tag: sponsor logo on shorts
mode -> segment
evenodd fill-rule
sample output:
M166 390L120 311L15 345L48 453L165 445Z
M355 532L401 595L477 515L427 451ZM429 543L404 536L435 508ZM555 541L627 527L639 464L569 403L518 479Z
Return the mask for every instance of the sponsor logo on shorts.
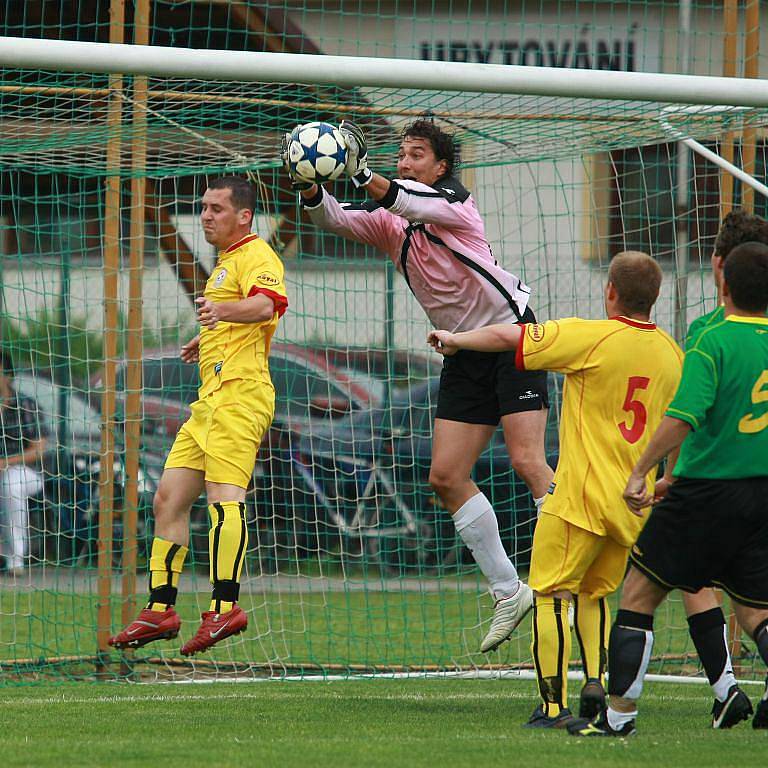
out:
M518 396L518 400L534 399L539 398L539 394L534 392L530 390L526 390L526 391Z
M535 342L539 342L543 340L545 333L545 329L543 324L533 323L526 326L529 337Z
M553 480L550 484L547 491L548 494L554 494L556 486L556 484Z
M221 285L226 278L228 273L226 269L222 268L216 276L214 283L214 286L217 287L221 286Z
M263 285L271 286L275 286L279 285L280 281L278 277L272 273L268 272L264 272L259 274L256 278L257 282Z
M219 361L215 363L214 368L214 372L216 375L220 375L223 365L223 361Z

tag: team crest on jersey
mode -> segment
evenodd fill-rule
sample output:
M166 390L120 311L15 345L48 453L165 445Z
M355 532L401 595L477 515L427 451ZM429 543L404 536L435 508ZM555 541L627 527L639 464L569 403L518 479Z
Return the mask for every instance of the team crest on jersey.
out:
M527 324L527 332L530 338L535 342L539 342L543 340L545 334L545 330L544 325L536 323L532 324Z
M256 278L257 282L263 285L270 286L275 286L279 285L280 281L278 277L273 274L269 272L264 272L259 274Z
M228 273L226 269L222 268L216 276L214 283L214 286L217 287L221 286L221 285L226 278Z

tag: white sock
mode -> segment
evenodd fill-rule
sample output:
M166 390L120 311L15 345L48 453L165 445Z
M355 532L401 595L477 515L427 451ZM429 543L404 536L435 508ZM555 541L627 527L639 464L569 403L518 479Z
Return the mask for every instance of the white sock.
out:
M630 712L618 712L614 710L609 706L607 710L607 720L610 727L616 731L620 730L624 725L637 717L637 710Z
M728 667L717 681L712 685L713 691L718 701L723 702L727 699L729 690L737 683L735 676L732 669Z
M712 685L713 691L718 701L723 702L727 699L728 693L732 686L736 685L737 683L731 664L730 653L728 653L725 667L720 677ZM727 626L723 624L724 647L728 648Z
M536 510L537 519L541 516L542 508L543 504L546 499L546 495L539 498L533 498Z
M495 599L511 596L517 592L519 579L516 569L507 556L500 538L497 519L490 503L484 494L480 492L471 498L460 507L453 517L457 532L471 552L490 586Z

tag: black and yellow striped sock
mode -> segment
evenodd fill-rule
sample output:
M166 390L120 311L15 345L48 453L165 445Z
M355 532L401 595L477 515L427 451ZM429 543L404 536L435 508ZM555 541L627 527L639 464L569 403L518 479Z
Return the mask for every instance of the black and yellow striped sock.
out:
M147 608L154 611L163 612L175 604L177 596L178 580L189 548L158 537L154 537L151 550L149 584L150 593Z
M549 596L536 596L534 603L533 637L532 650L544 713L550 717L556 717L567 705L567 672L571 649L571 639L567 615L568 601Z
M209 534L210 578L213 588L210 610L220 613L224 613L232 609L239 596L240 578L248 540L248 535L245 514L245 502L215 502L208 507L211 518L211 528Z
M610 611L606 598L595 599L584 594L574 595L574 627L580 648L585 679L597 679L605 686L605 674L607 662L607 648L611 622Z

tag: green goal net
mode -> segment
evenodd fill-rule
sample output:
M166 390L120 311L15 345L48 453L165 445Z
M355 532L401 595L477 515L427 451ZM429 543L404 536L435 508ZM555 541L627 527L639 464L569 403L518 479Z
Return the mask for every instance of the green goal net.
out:
M695 152L680 151L682 137L719 153L733 140L737 162L750 141L758 151L756 177L766 176L761 133L768 124L768 100L691 98L603 97L590 91L546 95L461 87L426 88L406 78L401 85L376 85L359 59L355 85L329 85L308 69L280 83L223 79L212 65L209 78L88 72L82 62L60 67L0 71L0 340L15 369L14 387L27 399L45 446L24 487L25 509L13 517L0 505L6 571L0 578L0 683L93 676L173 680L342 674L531 671L530 631L523 627L499 651L484 657L478 650L493 604L476 569L428 482L431 428L440 363L426 348L427 321L402 280L379 252L316 230L301 213L276 155L280 136L299 122L353 118L370 136L372 166L391 173L402 127L424 113L455 134L462 145L462 180L474 193L497 261L531 285L537 317L601 316L605 266L618 249L646 249L663 264L664 282L655 320L674 334L715 303L709 260L721 213L721 169ZM209 178L247 172L260 192L255 228L284 258L291 307L280 323L270 362L278 399L275 420L262 448L247 496L250 537L241 596L250 629L199 660L182 659L174 643L159 643L135 653L110 652L103 639L143 602L152 525L151 505L165 456L196 392L197 370L180 362L177 349L196 332L193 302L215 261L199 224L199 200ZM506 548L523 574L528 567L535 512L529 492L513 473L499 432L479 460L474 477L495 506ZM191 512L191 552L180 586L179 611L188 632L208 604L207 513L203 499ZM680 600L673 595L659 618L653 672L699 675ZM551 375L547 457L557 461L560 380ZM744 675L756 674L754 649L745 643L736 658ZM358 199L342 180L332 187L339 199ZM756 212L765 212L765 198L756 197Z

